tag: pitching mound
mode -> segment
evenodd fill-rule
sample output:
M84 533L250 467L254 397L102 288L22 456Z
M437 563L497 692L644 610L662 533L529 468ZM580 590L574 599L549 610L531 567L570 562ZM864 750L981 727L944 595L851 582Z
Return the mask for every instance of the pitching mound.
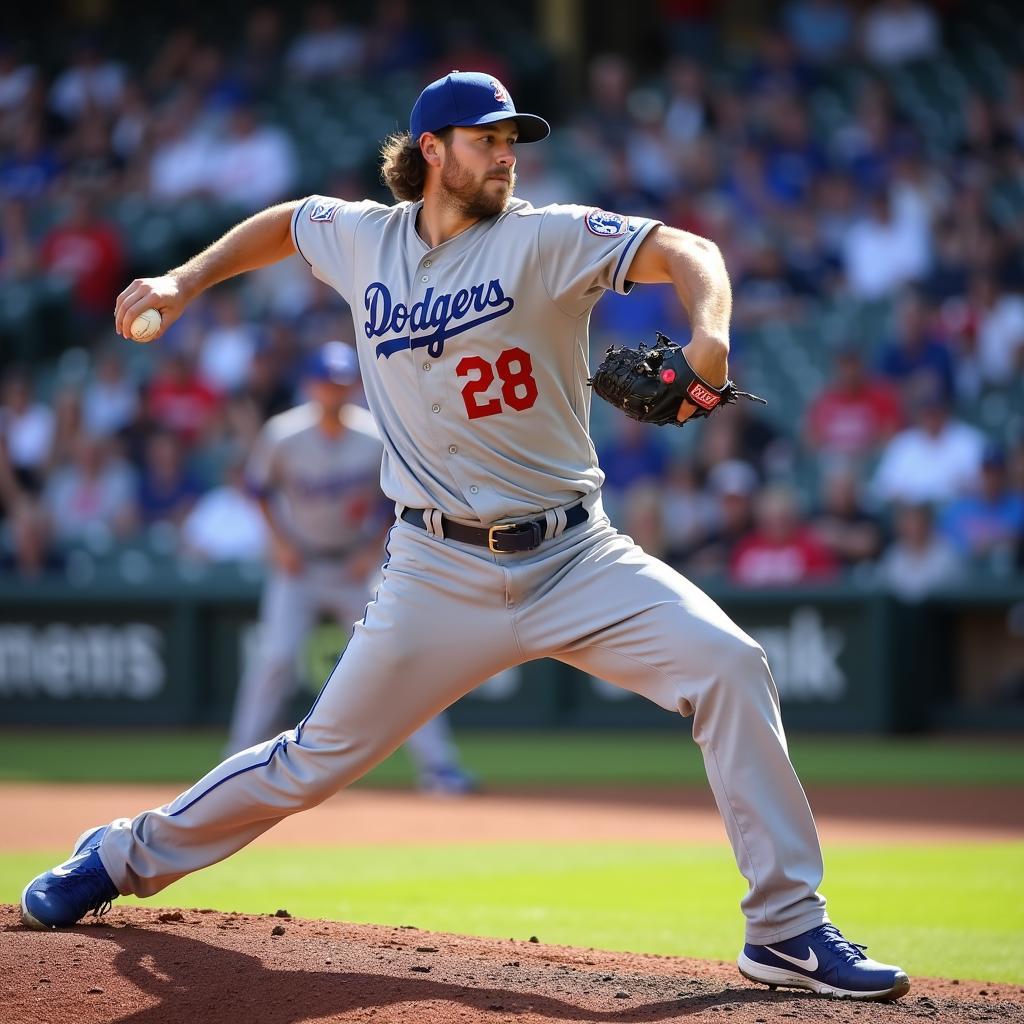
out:
M1024 1020L1024 989L976 982L914 979L911 993L896 1004L854 1003L748 985L731 964L430 933L411 927L382 927L206 911L117 908L106 918L65 931L40 933L22 927L17 907L0 906L0 1018L7 1024L94 1024L119 1021L134 1024L286 1024L371 1020L385 1024L606 1022L719 1020L745 1024L771 1024L782 1020L872 1022Z

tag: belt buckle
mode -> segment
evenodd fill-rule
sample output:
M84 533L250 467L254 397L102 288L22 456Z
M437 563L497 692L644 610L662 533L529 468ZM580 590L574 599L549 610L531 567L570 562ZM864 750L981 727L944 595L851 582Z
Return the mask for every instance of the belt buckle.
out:
M524 523L515 523L494 525L488 528L488 551L499 554L530 550L539 546L543 539L542 533L539 525L535 520ZM507 548L496 546L496 534L515 532L522 532L527 530L532 534L533 542L528 547L518 548Z

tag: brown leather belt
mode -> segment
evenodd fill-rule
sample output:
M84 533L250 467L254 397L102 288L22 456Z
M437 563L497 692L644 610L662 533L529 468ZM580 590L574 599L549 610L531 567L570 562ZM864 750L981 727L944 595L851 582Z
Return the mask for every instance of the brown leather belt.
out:
M533 550L543 543L547 520L543 517L514 523L499 524L488 527L476 527L460 523L442 514L442 532L444 538L484 547L494 553L518 553ZM581 501L565 510L566 530L581 524L590 516ZM424 530L424 510L407 508L402 511L401 519Z

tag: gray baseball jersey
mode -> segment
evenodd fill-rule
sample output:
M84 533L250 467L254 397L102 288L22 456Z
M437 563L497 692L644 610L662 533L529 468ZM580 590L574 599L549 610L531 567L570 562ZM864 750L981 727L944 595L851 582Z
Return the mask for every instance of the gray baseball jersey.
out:
M590 310L606 288L628 293L627 271L641 241L656 223L576 206L535 207L517 199L497 218L483 220L431 250L415 230L420 202L390 206L313 196L296 209L292 223L295 243L317 277L338 291L351 306L365 392L386 444L381 480L384 493L406 507L433 508L457 518L490 524L571 502L598 489L603 479L590 438L587 333Z
M318 427L320 409L310 402L273 417L265 424L250 455L246 469L247 482L254 492L271 498L275 516L304 553L311 556L350 550L379 531L381 498L377 481L383 447L371 414L357 405L346 405L339 415L346 429L339 437L329 437Z

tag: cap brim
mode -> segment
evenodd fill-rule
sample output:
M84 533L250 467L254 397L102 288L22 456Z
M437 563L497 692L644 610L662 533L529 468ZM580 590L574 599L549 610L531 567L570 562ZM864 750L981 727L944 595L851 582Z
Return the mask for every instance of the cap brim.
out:
M540 141L550 135L550 125L546 120L536 115L517 112L513 114L506 111L498 111L479 117L453 122L453 126L466 127L489 124L511 119L516 121L519 129L518 143L528 143Z

